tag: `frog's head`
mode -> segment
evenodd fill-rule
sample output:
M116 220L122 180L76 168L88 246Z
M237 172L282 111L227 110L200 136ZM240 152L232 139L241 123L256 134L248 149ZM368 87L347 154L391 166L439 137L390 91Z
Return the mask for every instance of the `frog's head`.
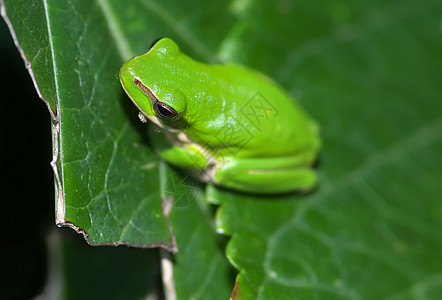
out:
M156 124L161 127L167 126L174 127L179 127L183 120L186 110L186 98L178 87L182 85L180 73L190 58L182 54L175 42L168 38L164 38L155 42L147 53L133 58L125 63L120 70L120 80L124 90L143 115Z

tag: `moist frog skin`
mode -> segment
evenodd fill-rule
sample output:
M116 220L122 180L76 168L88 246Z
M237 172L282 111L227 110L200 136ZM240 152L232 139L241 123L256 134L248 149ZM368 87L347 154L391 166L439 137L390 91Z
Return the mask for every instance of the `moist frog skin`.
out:
M321 144L317 125L288 93L276 83L261 73L236 64L211 65L196 61L180 51L176 43L167 37L156 42L147 53L133 58L125 63L120 70L120 81L126 93L140 111L142 116L154 124L152 141L159 154L164 160L177 167L185 169L202 181L238 191L267 194L280 193L299 190L308 191L317 184L317 177L312 165L315 161Z

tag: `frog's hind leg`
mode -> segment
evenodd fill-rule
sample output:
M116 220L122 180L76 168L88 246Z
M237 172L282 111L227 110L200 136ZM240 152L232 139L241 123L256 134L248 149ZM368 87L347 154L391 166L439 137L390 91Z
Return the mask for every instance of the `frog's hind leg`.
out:
M300 163L299 158L293 157L285 158L262 158L240 159L227 163L219 167L215 172L213 180L215 184L236 190L254 193L273 194L294 191L307 191L312 189L317 183L317 176L314 170L311 168L310 163L306 164Z

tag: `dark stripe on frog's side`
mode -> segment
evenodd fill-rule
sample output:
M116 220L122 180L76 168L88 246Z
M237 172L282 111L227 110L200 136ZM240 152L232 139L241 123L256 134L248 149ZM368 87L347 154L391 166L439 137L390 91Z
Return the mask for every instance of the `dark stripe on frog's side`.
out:
M145 85L144 84L142 81L137 78L134 78L133 81L134 84L149 98L152 104L153 105L156 101L160 101L161 102L159 98L154 94L150 88Z

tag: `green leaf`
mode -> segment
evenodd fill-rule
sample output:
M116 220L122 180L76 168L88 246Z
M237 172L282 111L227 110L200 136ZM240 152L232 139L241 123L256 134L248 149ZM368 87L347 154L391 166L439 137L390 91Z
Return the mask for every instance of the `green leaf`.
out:
M228 3L213 1L116 1L2 0L2 13L15 37L40 93L51 109L54 137L54 168L58 186L57 221L86 233L92 244L160 245L174 251L172 229L179 250L172 271L176 295L183 298L204 297L214 291L230 292L231 286L227 276L230 272L211 228L211 208L198 197L186 207L174 201L168 220L163 216L161 197L165 195L170 170L159 162L145 140L145 131L136 120L136 112L122 92L117 78L120 64L131 56L145 52L152 40L162 36L174 38L185 52L202 61L236 61L265 72L286 87L321 125L324 144L318 168L322 184L309 195L289 195L278 199L240 195L210 188L207 195L212 202L221 204L216 220L217 230L232 236L227 248L227 257L239 271L235 296L242 299L345 298L379 299L435 298L440 294L441 210L440 197L442 136L440 71L442 67L440 35L441 4L437 0L356 2L350 1L235 1Z
M324 144L318 167L321 179L320 188L307 195L295 195L278 198L247 197L212 188L209 192L210 200L221 205L217 215L217 230L232 236L227 248L227 256L240 273L237 279L236 297L243 299L436 299L441 292L442 212L441 200L442 162L442 113L440 76L442 68L442 51L440 19L442 5L436 1L428 1L424 4L411 1L391 1L383 4L353 2L317 3L299 3L293 6L282 21L274 21L279 13L274 7L255 3L246 12L242 22L251 24L238 38L251 43L271 37L282 42L273 47L271 58L259 51L242 59L271 73L292 91L321 125ZM295 33L284 35L289 29L289 23ZM265 37L257 33L267 30Z
M215 231L213 219L213 211L205 200L200 184L191 179L188 174L172 171L164 166L161 173L163 194L170 211L169 219L175 236L179 252L172 257L166 251L162 251L163 255L162 261L163 277L167 299L228 299L233 288L234 278L234 271L224 255L225 242Z
M31 73L43 98L51 108L53 123L54 159L52 164L56 175L58 191L56 220L59 225L70 226L86 235L91 244L130 244L144 246L160 245L174 250L167 224L162 212L158 186L157 159L145 141L143 130L129 116L136 116L136 111L127 101L121 90L117 75L124 58L119 55L104 15L101 2L75 1L71 3L63 1L22 1L4 1L3 13L25 58Z
M159 162L145 139L146 131L136 119L136 110L122 92L118 79L118 71L123 61L138 53L146 51L150 42L159 36L171 36L183 42L182 47L213 61L217 58L211 48L220 36L213 35L203 43L194 34L205 35L208 28L200 26L201 22L227 23L229 18L220 13L219 5L204 4L191 21L183 12L184 5L171 2L174 16L165 8L152 2L97 1L91 4L89 0L61 3L57 1L4 1L2 14L9 26L17 45L30 69L31 76L35 78L44 100L50 103L53 121L54 159L53 163L58 191L56 219L59 225L67 225L84 234L91 244L112 245L126 244L143 247L161 246L172 251L176 251L176 242L162 208L168 199L162 203L164 191L161 187L168 184L168 177L160 180L159 173L171 171ZM215 236L207 202L202 204L199 196L199 205L188 203L185 208L173 199L174 208L170 214L170 222L179 234L176 239L182 252L173 259L179 262L173 278L177 291L171 292L184 297L211 295L215 290L220 299L227 298L233 287L232 270L223 253L223 246L218 243L219 237ZM36 37L30 28L37 28L42 38L40 43L35 42ZM188 29L174 23L181 18L187 23ZM68 264L66 272L74 272L75 264ZM46 68L35 68L39 58ZM31 8L35 20L27 18ZM202 188L200 184L194 188L201 195ZM193 269L194 276L188 277L189 267ZM40 87L45 84L53 88L44 90ZM98 249L85 257L93 256ZM135 274L138 270L134 269L130 274ZM195 283L201 285L195 290Z

